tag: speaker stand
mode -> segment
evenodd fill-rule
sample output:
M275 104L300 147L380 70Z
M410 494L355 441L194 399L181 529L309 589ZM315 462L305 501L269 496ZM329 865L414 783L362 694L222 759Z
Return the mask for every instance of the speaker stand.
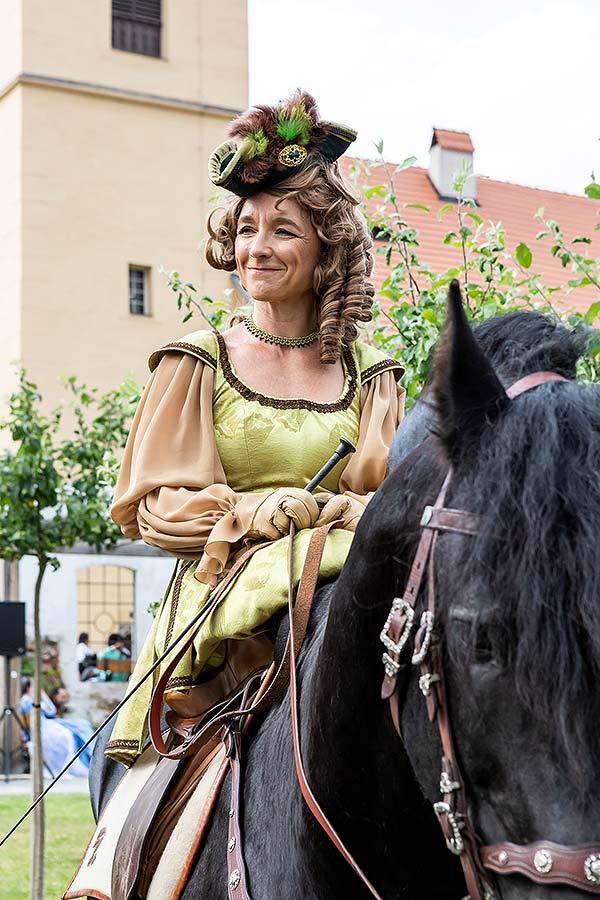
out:
M5 690L4 705L0 717L0 724L4 724L3 735L3 747L0 751L3 755L3 761L4 781L9 783L12 769L12 720L14 718L22 731L26 731L25 726L19 715L10 702L10 661L9 657L5 657Z

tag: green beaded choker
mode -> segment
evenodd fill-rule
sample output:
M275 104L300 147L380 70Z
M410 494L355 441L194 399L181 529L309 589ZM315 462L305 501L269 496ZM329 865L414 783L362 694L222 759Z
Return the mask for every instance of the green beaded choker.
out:
M315 342L319 336L319 331L317 330L303 336L295 338L291 338L272 334L259 328L254 321L252 315L248 315L243 321L245 326L250 333L258 339L267 343L291 348L296 347L305 347Z

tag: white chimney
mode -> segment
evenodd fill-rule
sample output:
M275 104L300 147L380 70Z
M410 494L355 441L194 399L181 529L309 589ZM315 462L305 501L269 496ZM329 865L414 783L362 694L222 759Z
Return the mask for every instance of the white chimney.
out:
M462 197L476 200L476 180L473 174L473 160L474 148L469 133L436 128L434 127L430 151L429 177L442 199L457 199L459 193L452 188L453 177L456 172L462 171L464 165L469 174L462 191Z

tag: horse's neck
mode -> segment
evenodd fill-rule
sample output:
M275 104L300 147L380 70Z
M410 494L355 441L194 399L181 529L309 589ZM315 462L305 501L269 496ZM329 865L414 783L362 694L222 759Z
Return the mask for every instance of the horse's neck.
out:
M363 816L376 808L379 816L384 812L381 806L385 786L389 800L393 804L392 773L398 764L397 753L398 740L391 726L388 711L380 699L382 671L379 635L387 611L380 601L393 594L391 564L369 559L364 547L354 545L342 573L331 592L327 617L303 667L305 674L302 685L303 744L309 770L319 782L319 789L325 801L330 797L333 804L343 791L347 797L348 812ZM375 596L379 605L372 605ZM382 757L385 748L391 751Z
M321 733L326 732L330 739L335 738L332 746L339 749L340 739L356 747L359 753L373 746L373 729L378 729L378 722L387 715L380 698L380 688L383 670L381 663L382 652L379 636L387 611L381 603L385 598L393 596L392 567L368 561L360 551L352 554L332 592L329 609L316 662L313 671L312 697L313 721Z
M338 832L369 877L376 878L385 896L411 898L427 896L431 900L446 900L462 896L462 879L455 858L448 854L432 812L424 801L402 745L393 727L389 710L379 695L383 673L379 636L396 588L396 571L391 555L391 519L396 505L387 503L387 512L376 496L356 538L343 571L331 593L327 618L302 660L301 702L302 750L311 785Z

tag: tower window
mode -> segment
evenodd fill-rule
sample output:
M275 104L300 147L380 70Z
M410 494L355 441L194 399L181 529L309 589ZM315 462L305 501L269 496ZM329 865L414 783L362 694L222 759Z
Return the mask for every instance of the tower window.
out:
M161 0L112 0L112 48L155 57L161 57Z
M149 290L149 269L144 267L136 266L129 266L129 310L131 314L138 315L150 315Z

